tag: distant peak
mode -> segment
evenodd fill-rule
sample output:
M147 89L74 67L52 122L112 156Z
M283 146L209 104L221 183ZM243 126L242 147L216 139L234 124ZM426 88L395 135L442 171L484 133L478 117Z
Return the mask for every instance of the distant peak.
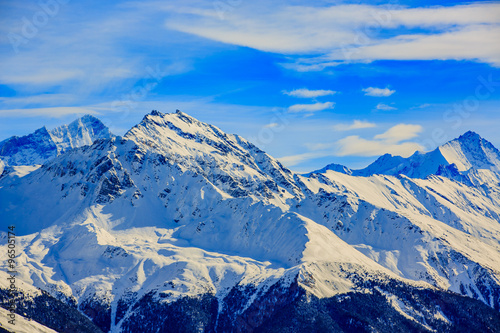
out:
M66 125L62 125L53 129L48 132L57 137L67 136L68 135L74 138L78 137L78 133L82 128L86 131L94 134L98 137L105 137L107 138L113 136L109 130L106 125L103 124L101 120L94 116L89 114L87 114Z
M313 174L319 174L324 173L329 170L345 174L350 175L352 174L352 170L349 168L345 166L340 164L332 163L321 169L316 170L306 174L302 174L306 177L308 177Z
M161 113L161 112L156 110L152 110L150 113L150 115L154 116L158 116L162 117L166 114Z
M95 121L101 122L99 121L101 120L94 116L89 114L86 114L78 119L82 121L83 122L97 122Z
M38 134L40 133L47 134L49 133L49 131L46 126L44 126L40 128L34 131L36 132L33 133Z
M393 155L389 153L386 153L382 155L373 163L380 162L384 162L392 160L398 160L405 159L402 157L397 155Z
M461 140L465 139L469 140L472 139L476 140L480 140L482 138L476 132L470 131L468 131L462 135L457 139Z
M87 120L88 119L93 120L97 119L97 120L99 119L94 116L90 114L86 114L81 117L79 118L81 119L83 119Z

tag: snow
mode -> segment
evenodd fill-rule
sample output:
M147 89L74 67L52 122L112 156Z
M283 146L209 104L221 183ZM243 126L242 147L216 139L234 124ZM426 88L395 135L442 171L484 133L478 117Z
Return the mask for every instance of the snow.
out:
M9 311L5 309L0 307L0 328L4 328L8 331L18 333L55 333L57 332L45 326L40 324L34 320L28 319L18 314L15 315L15 325L8 323L9 317L8 318Z
M153 290L159 302L172 302L182 297L209 293L223 301L233 287L249 285L256 287L246 300L246 308L262 292L278 281L297 281L308 292L319 297L329 297L358 289L348 273L355 273L377 281L393 279L411 285L437 287L474 296L493 307L500 299L480 294L477 284L492 291L500 289L500 176L494 171L476 163L464 173L468 182L431 174L444 161L472 161L471 153L453 157L442 149L428 154L416 154L408 160L384 156L391 173L403 170L410 175L370 175L377 164L365 176L351 175L342 167L333 167L305 176L294 174L270 156L239 136L226 134L181 112L170 114L152 112L123 137L104 138L76 149L71 149L40 166L14 167L7 177L0 178L0 211L3 223L15 223L18 234L20 280L56 295L73 295L79 303L97 296L111 306L112 316L116 316L118 300L134 302ZM77 132L95 121L87 118L57 131L60 145L77 145L88 143L89 136ZM473 138L476 143L492 162L495 152L487 143ZM415 317L395 299L393 306L411 317ZM470 147L463 137L457 141L461 147ZM410 160L416 162L414 170L406 169ZM119 332L119 322L111 331Z
M383 294L394 309L399 313L406 318L415 322L423 326L427 330L433 332L437 332L431 328L425 323L425 319L423 314L417 310L406 304L403 300L399 299L396 295L386 292L377 287L374 287ZM445 318L441 312L441 317L439 317L440 312L434 313L434 317L438 316L440 319Z
M455 291L460 289L460 283L473 286L476 282L475 269L483 267L490 272L493 281L498 281L500 264L499 228L500 204L498 198L485 196L482 192L445 178L435 176L426 180L387 176L355 177L328 170L325 174L316 177L300 178L315 195L310 202L304 200L298 212L330 228L341 238L364 254L398 275L413 280L423 280L439 287ZM343 199L335 204L330 201L317 200L318 195L326 196L329 192ZM467 281L459 281L454 278L463 271L467 277ZM345 213L339 213L338 206L348 207L342 209ZM498 288L498 282L494 282L494 288Z
M438 311L434 314L434 318L438 320L442 321L448 324L452 323L451 322L446 316L446 314L445 316L441 310L439 311Z

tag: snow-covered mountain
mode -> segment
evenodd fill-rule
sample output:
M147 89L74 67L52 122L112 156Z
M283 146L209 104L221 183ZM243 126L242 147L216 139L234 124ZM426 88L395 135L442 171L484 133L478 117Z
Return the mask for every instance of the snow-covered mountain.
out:
M329 164L323 168L303 175L308 177L315 173L315 174L319 174L324 173L329 170L335 171L338 172L349 175L352 175L353 171L353 170L343 165L332 163L333 164Z
M98 119L90 115L86 115L69 124L50 130L48 130L45 126L28 135L20 137L14 136L0 142L0 159L2 163L11 166L42 164L70 149L92 144L97 139L111 138L112 135L107 127Z
M344 166L336 164L331 164L322 169L310 173L322 173L328 170L332 170L351 175L358 176L370 176L378 174L385 175L405 175L414 178L425 178L430 175L447 175L450 177L458 177L477 170L488 170L496 173L500 172L500 151L489 142L481 137L476 133L469 131L456 139L452 140L430 152L425 153L416 151L412 156L406 158L385 154L364 169L352 170Z
M242 137L226 134L216 127L199 121L179 111L170 115L153 111L123 136L97 140L91 145L70 150L48 161L42 167L9 173L0 179L0 208L3 230L9 225L16 225L19 254L17 261L18 279L28 286L46 291L60 302L79 310L104 332L138 332L200 331L211 332L295 331L373 331L396 332L457 331L482 332L500 330L500 187L497 183L476 185L440 175L431 175L425 179L385 175L361 177L346 174L342 168L331 168L305 176L295 174ZM48 327L58 330L41 319L34 319Z

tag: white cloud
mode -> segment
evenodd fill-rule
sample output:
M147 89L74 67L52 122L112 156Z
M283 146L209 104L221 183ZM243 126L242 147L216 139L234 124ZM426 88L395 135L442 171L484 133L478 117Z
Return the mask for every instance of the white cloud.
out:
M289 168L311 159L330 156L379 156L388 153L406 157L411 155L417 150L423 150L423 148L419 143L407 141L418 136L422 129L421 125L403 124L399 124L390 128L383 133L376 135L371 139L366 139L356 135L346 137L333 143L324 143L304 144L310 151L306 153L282 157L278 159ZM374 124L358 121L357 123L360 128L368 127L374 127ZM355 127L355 122L351 125L346 125L342 128Z
M379 110L388 111L392 110L396 110L398 108L393 107L383 103L379 103L378 105L377 103L376 109Z
M318 62L318 60L313 58L314 59L299 59L294 62L284 63L280 63L281 66L287 69L293 70L299 72L315 72L322 71L326 68L338 66L345 62L340 61L322 62Z
M315 62L310 60L290 65L300 71L320 70L326 66L336 65L337 61L410 60L450 59L480 61L500 66L500 43L494 43L498 39L500 27L500 4L491 2L439 7L411 8L396 6L351 5L347 4L323 6L269 4L258 1L254 3L246 2L232 8L231 12L222 21L209 9L188 14L178 13L170 18L166 24L168 28L192 34L225 43L249 47L269 52L300 55L320 55ZM425 34L407 35L408 30L400 28L421 28L426 30ZM391 38L376 33L381 30L391 30ZM365 31L371 32L366 36Z
M413 107L410 109L420 109L427 108L433 105L434 104L425 103L423 104L421 104Z
M279 124L277 123L270 123L265 125L264 124L264 128L274 128L279 126Z
M364 121L356 120L354 120L352 124L339 124L334 126L333 129L337 131L346 131L358 129L371 128L376 127L376 124Z
M279 161L283 164L288 167L291 167L313 158L315 158L325 156L325 154L323 153L310 152L308 153L298 154L296 155L286 156L278 158Z
M367 95L365 96L382 97L386 97L390 96L395 93L395 90L391 90L388 88L383 88L369 87L361 90Z
M0 110L0 117L26 117L43 116L54 117L59 118L67 115L100 114L92 108L84 107L47 107L45 108L34 108L12 109L6 109Z
M304 146L308 148L308 149L312 151L316 151L330 149L335 147L335 143L330 143L332 142L327 143L321 142L323 143L304 143ZM330 154L328 153L327 153L326 156Z
M420 144L413 142L404 142L417 136L422 130L421 125L399 124L376 136L371 140L362 138L359 136L349 136L336 142L338 149L336 153L337 156L377 156L388 153L405 157L409 156L417 150L423 150L423 148Z
M35 104L42 104L45 106L54 106L67 105L75 102L76 96L69 94L40 94L36 95L17 97L0 97L0 102L10 108L17 108Z
M315 112L324 110L329 109L333 109L335 105L335 103L331 102L326 102L322 103L318 102L317 103L311 104L297 104L293 105L288 108L289 112L293 113L306 112Z
M324 96L333 95L337 92L336 91L328 90L311 90L304 88L302 89L297 89L290 91L283 91L283 93L289 96L301 98L315 98Z
M418 150L422 150L422 146L416 143L408 142L397 144L388 144L384 142L375 140L369 140L361 138L358 136L349 136L338 141L339 151L335 154L338 156L379 156L388 153L393 155L397 155L405 157L409 156Z
M374 138L378 140L383 140L389 143L397 143L402 141L411 139L418 136L418 135L422 130L422 126L418 125L406 124L399 124L390 128L390 129L383 133L375 136Z
M500 43L493 42L498 39L500 35L500 25L475 25L434 34L399 35L390 39L382 40L367 46L356 47L354 52L350 55L350 60L364 61L379 60L468 60L488 63L494 66L500 66ZM335 51L330 54L330 61L336 59L345 57L341 52Z

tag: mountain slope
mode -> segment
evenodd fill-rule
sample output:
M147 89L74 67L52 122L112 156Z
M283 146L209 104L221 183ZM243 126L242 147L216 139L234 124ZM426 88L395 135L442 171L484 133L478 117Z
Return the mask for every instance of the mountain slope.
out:
M147 328L151 331L197 330L206 332L271 330L293 323L292 328L313 327L297 309L302 309L331 331L401 331L401 327L416 331L453 331L467 324L472 332L500 326L500 226L500 199L498 186L476 187L438 176L421 179L388 176L354 177L330 170L307 177L296 175L270 156L239 136L226 134L181 112L166 114L153 111L123 137L96 140L92 145L66 151L38 168L10 173L0 178L0 211L3 225L15 224L20 253L17 259L20 280L46 291L63 302L74 305L105 332L132 332ZM461 310L461 304L466 304L471 314ZM463 298L449 291L468 296Z
M342 239L380 264L401 276L409 279L426 281L434 286L453 291L479 299L495 308L500 310L500 223L500 198L442 177L436 177L426 180L387 176L355 177L329 171L323 174L302 178L304 186L310 190L309 197L301 202L294 210L326 226Z
M70 149L92 144L97 139L106 138L110 138L112 135L107 127L98 119L90 115L86 115L69 124L58 127L52 130L43 127L28 135L20 137L14 136L5 140L0 143L0 158L4 164L11 166L42 164L48 160L57 156Z

